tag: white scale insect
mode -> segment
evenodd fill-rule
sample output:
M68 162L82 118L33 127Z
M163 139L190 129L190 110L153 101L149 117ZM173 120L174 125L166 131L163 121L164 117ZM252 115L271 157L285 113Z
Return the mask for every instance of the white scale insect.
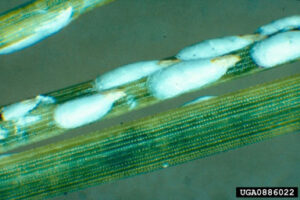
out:
M287 32L279 33L273 36L255 44L251 50L251 56L255 63L260 66L265 68L269 68L300 58L300 31L289 31Z
M113 90L115 91L110 91L106 93L100 94L95 94L90 96L84 97L69 101L63 104L57 106L54 113L54 119L58 126L62 128L69 129L79 127L93 122L100 119L106 115L112 108L114 103L119 99L127 95L123 91L119 90Z
M234 66L241 58L236 55L229 55L225 56L212 59L201 59L185 61L174 65L150 75L147 81L147 86L152 95L159 99L164 99L171 98L190 91L196 89L213 82L219 79L226 73L229 68Z
M71 6L66 9L58 12L49 17L49 21L40 23L38 27L34 30L35 32L31 35L6 47L5 47L1 49L0 47L0 54L9 54L27 47L32 45L37 42L57 32L63 28L70 23L72 19L73 9ZM45 15L49 14L45 11L41 10L39 14L42 15L45 13Z
M207 40L201 42L184 48L176 55L177 58L181 60L187 60L198 59L211 58L223 55L243 48L244 47L249 45L258 40L265 38L265 36L262 36L258 34L251 34L253 35L235 36L230 36L219 38Z
M99 91L101 91L119 86L138 80L166 67L178 62L178 60L153 60L151 61L144 61L133 63L119 67L100 76L96 78L95 84L95 88Z
M281 31L287 31L293 29L300 29L300 16L298 15L294 15L296 16L291 16L280 19L272 22L266 25L260 27L256 32L262 35L271 35Z

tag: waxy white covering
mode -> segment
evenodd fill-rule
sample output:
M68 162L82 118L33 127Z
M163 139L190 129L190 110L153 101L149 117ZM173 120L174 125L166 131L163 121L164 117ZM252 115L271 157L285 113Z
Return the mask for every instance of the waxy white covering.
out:
M276 33L280 31L287 31L293 29L299 29L300 27L300 15L294 15L296 16L292 16L280 19L272 22L266 25L260 27L257 31L259 33L263 35L270 35Z
M242 48L248 45L261 38L263 37L255 34L254 35L234 36L230 36L219 38L207 40L201 42L187 47L181 50L176 56L179 59L183 60L187 60L205 58L211 58L223 55Z
M240 60L240 56L231 55L226 56L214 59L202 59L186 61L176 64L163 70L157 72L150 76L147 82L149 91L153 94L152 95L159 99L165 99L170 98L201 87L217 80L225 74L229 68L233 66Z
M54 116L55 121L57 125L63 128L67 129L79 127L90 123L95 121L101 118L107 114L111 109L115 101L126 95L121 91L113 91L106 94L97 94L72 100L58 106L55 111Z
M269 68L278 65L291 61L300 57L300 31L288 31L290 32L285 32L277 34L254 45L251 51L251 56L255 63L260 66L265 68Z

